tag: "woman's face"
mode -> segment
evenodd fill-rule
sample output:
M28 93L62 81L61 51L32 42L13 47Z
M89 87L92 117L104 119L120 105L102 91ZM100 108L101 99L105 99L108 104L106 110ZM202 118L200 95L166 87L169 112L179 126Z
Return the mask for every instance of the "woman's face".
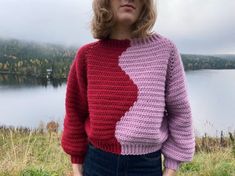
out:
M144 4L144 0L110 0L111 11L112 10L114 14L114 16L116 23L120 24L131 25L137 20L141 12L142 8Z

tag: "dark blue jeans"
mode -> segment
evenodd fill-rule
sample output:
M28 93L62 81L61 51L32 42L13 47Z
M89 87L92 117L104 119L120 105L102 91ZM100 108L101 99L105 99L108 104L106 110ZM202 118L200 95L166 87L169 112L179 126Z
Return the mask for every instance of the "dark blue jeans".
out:
M83 165L83 176L162 176L162 165L161 150L156 151L151 153L139 155L118 155L113 153L107 152L104 151L95 147L90 143L89 144L88 149Z

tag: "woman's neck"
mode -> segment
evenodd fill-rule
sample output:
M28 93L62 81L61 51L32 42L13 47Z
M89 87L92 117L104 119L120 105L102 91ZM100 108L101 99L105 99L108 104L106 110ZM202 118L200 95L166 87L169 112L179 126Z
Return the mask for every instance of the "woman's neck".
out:
M113 39L120 39L118 40L127 39L131 39L131 30L130 28L123 25L121 26L117 26L113 27L113 29L110 35L110 38Z

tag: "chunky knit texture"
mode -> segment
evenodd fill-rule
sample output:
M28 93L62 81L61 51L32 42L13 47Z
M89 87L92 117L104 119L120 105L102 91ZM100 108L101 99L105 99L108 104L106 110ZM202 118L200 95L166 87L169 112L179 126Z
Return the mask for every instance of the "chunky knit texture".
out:
M88 142L90 142L99 149L121 155L136 155L145 154L156 151L160 149L164 157L164 165L165 167L177 170L181 162L191 161L193 157L195 149L195 139L193 130L192 115L188 97L186 79L183 64L179 53L174 43L169 39L155 32L151 35L144 38L125 39L121 40L115 39L104 39L86 44L79 48L71 65L67 81L67 85L65 105L66 111L61 142L64 151L71 156L71 163L83 163L88 147Z

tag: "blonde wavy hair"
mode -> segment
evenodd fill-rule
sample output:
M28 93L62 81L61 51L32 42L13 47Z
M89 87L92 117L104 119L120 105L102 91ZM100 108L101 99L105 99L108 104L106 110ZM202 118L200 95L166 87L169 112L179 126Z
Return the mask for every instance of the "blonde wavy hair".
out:
M94 38L99 39L103 39L108 38L110 34L115 22L114 23L113 13L110 7L110 0L93 0L92 6L93 12L93 16L91 22L91 31ZM154 0L141 0L144 1L143 9L142 9L138 19L137 20L132 26L132 37L145 37L151 34L151 30L153 27L155 23L157 16L157 12Z

